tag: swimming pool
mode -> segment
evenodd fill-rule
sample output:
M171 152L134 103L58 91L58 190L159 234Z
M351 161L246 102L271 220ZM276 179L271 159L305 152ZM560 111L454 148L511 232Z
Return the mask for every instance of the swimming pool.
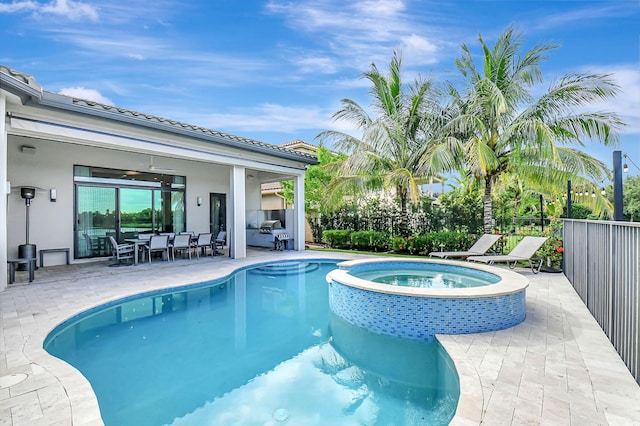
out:
M446 424L454 415L459 392L457 376L449 358L438 344L422 344L372 333L348 323L330 313L325 275L335 267L335 262L314 261L265 264L239 271L228 279L129 298L94 309L62 324L49 335L44 344L46 350L77 368L90 382L97 396L104 422L108 425L217 424L227 425L276 424L377 424L401 420L405 424Z

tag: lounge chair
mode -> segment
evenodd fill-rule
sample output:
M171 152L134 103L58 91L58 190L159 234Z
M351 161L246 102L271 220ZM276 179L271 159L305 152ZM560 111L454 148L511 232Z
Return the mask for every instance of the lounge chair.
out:
M547 239L546 237L540 237L526 236L506 255L472 256L467 257L468 261L480 262L489 264L500 263L507 263L510 268L514 268L518 261L529 261L533 273L535 274L539 272L543 262L543 258L537 259L533 257L539 248L544 244Z
M465 258L476 255L477 256L484 255L502 236L498 234L483 234L467 251L437 252L435 251L428 254L431 256L440 257L444 259L451 258Z

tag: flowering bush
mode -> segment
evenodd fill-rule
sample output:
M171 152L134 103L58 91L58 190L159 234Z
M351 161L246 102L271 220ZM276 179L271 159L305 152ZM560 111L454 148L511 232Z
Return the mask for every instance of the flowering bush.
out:
M549 225L543 232L534 230L524 231L522 234L538 236L544 236L548 238L542 247L538 250L537 255L541 257L546 265L556 268L561 268L562 264L564 249L562 239L562 222L552 217Z

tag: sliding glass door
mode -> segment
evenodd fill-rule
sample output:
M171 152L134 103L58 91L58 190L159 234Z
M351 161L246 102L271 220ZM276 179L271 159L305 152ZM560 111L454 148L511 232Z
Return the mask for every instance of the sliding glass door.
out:
M154 208L155 230L159 232L173 232L177 233L185 231L185 222L186 222L184 206L184 192L154 190Z
M147 189L125 188L119 188L120 236L120 240L131 238L135 238L140 233L153 232L152 195L152 190Z
M75 258L80 258L106 256L111 253L111 246L108 240L108 235L116 236L116 188L85 186L77 185L76 190L76 204L77 208L76 231Z
M185 177L81 166L74 166L74 179L76 191L75 228L75 241L74 258L110 256L112 247L108 237L112 236L121 244L126 239L137 237L140 233L155 232L181 232L186 230L185 199Z
M210 227L213 234L215 237L221 231L226 231L226 195L218 193L210 193Z

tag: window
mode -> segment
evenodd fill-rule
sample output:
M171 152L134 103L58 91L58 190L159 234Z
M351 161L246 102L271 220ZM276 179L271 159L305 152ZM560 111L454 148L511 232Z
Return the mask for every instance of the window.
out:
M175 176L163 174L85 166L74 166L75 199L75 258L106 256L111 254L110 236L121 242L128 238L135 238L139 233L150 232L181 232L186 229L185 198L186 178L182 176Z

